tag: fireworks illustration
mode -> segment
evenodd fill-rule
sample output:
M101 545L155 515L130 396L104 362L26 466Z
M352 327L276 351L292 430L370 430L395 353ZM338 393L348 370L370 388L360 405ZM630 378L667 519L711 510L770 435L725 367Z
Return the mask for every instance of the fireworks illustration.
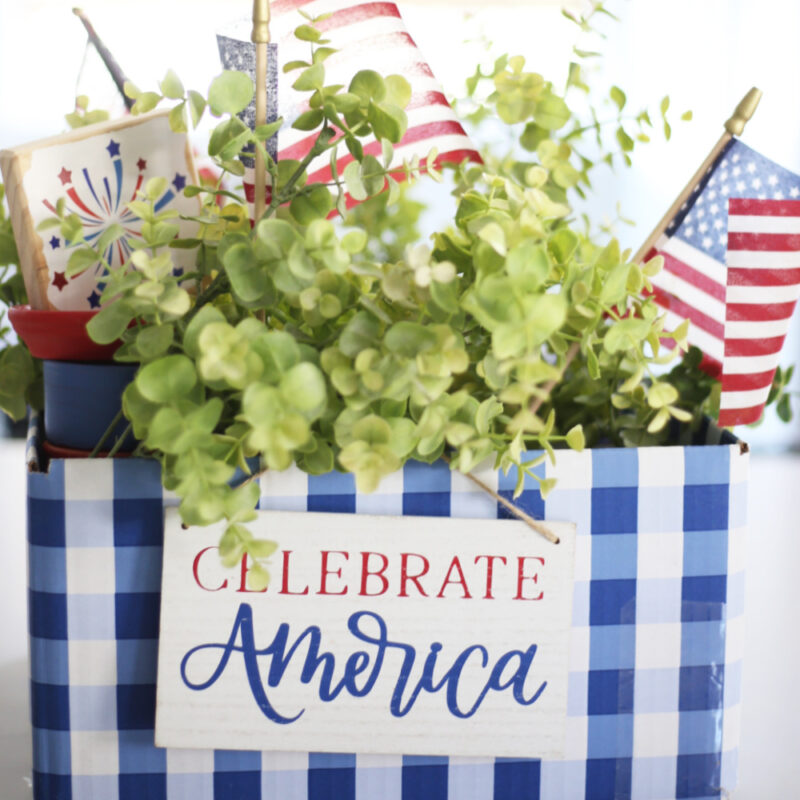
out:
M112 225L119 224L125 233L108 247L103 255L106 263L115 268L127 262L133 250L132 240L141 240L141 219L126 206L136 198L146 179L147 161L142 155L122 153L123 145L111 138L105 148L109 156L111 169L91 169L87 166L69 169L64 165L56 175L65 194L67 214L76 214L83 224L85 241L91 245ZM155 204L156 213L162 210L179 197L187 182L187 175L176 172L171 183ZM107 269L101 260L80 274L92 271L97 281L87 299L90 308L99 308L104 284L101 280ZM63 270L53 272L52 285L60 292L79 275L68 278ZM67 249L75 245L54 235L46 242L51 252L61 248ZM52 214L56 215L55 203L44 199L43 204ZM178 276L183 272L177 268L174 273Z

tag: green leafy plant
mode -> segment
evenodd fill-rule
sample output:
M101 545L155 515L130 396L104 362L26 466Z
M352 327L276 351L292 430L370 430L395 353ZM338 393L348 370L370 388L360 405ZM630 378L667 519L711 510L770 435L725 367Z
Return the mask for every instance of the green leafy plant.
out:
M28 406L42 408L41 364L32 358L26 346L15 341L6 320L6 307L23 304L27 299L22 277L16 268L19 260L11 223L4 209L4 187L0 186L0 408L13 420L18 421L24 418Z
M371 491L406 461L447 458L452 468L468 473L489 457L499 469L518 469L518 494L527 475L538 481L543 495L553 487L532 470L559 447L656 444L666 442L670 421L691 425L714 399L709 380L700 380L694 352L667 374L663 367L685 347L688 323L669 331L647 291L661 259L636 265L613 238L593 233L575 218L571 200L591 190L591 171L618 158L625 162L651 125L647 110L625 119L626 97L614 86L608 99L614 115L612 149L595 161L577 149L588 136L602 150L607 128L591 110L589 124L575 120L566 99L519 57L498 59L492 71L469 78L465 113L475 122L500 118L513 136L511 152L486 152L484 164L458 164L447 174L453 188L453 221L421 244L416 227L422 207L400 184L443 177L435 153L392 168L394 149L406 130L410 87L403 77L362 70L347 87L326 84L325 60L334 53L310 17L295 33L309 44L310 59L285 65L310 105L293 127L313 134L313 144L304 159L273 162L264 146L281 122L250 130L235 116L252 100L253 84L241 73L223 72L204 94L186 88L172 71L152 93L128 85L136 114L172 101L170 120L176 131L195 126L206 113L217 118L207 148L223 176L241 176L240 154L248 146L262 151L272 185L271 202L252 230L243 196L222 183L184 189L201 200L194 237L179 239L174 212L155 209L165 181L152 178L129 207L143 221L142 237L128 263L114 269L102 254L123 231L112 225L94 242L85 241L80 223L59 204L52 224L74 245L67 272L74 275L99 261L105 265L103 307L87 328L99 343L122 342L115 358L141 365L123 397L123 413L145 454L160 460L164 486L180 495L180 515L188 526L227 521L220 549L224 563L236 564L245 552L256 564L249 574L254 587L268 582L267 560L276 545L254 540L247 527L258 499L257 473L295 465L312 475L339 469L353 473L360 491ZM195 272L175 278L171 253L179 247L196 253ZM332 181L309 184L306 169L322 154L330 157ZM589 92L577 62L571 68L567 92ZM380 156L366 153L362 139L372 134L381 144ZM340 175L335 165L345 149L353 159ZM348 213L345 194L364 202ZM525 460L530 450L543 451L537 459ZM659 106L666 127L668 103Z

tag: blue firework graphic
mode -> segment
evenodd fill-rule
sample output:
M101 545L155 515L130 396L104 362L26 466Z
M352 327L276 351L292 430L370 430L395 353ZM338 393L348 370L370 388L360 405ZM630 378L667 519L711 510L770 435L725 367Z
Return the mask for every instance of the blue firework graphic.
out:
M107 166L101 176L86 166L70 170L63 166L57 176L66 194L66 213L77 215L83 224L85 241L92 245L111 225L120 224L125 234L109 245L103 255L107 263L115 268L127 262L134 248L131 243L135 239L141 240L141 219L126 206L135 199L145 180L147 160L139 154L136 159L123 153L121 143L111 138L105 148L111 161L112 172L109 178ZM186 185L187 175L176 172L172 182L155 204L155 211L160 211L173 202ZM101 295L105 285L102 280L106 270L105 265L99 261L88 269L94 272L97 282L87 300L91 308L99 308ZM61 290L70 282L65 273L56 271L51 284ZM63 244L56 235L47 242L53 251ZM47 199L43 203L52 213L56 213L55 205ZM134 187L129 193L124 191L125 185ZM176 269L175 273L178 277L183 271ZM71 243L63 242L64 247L69 248Z

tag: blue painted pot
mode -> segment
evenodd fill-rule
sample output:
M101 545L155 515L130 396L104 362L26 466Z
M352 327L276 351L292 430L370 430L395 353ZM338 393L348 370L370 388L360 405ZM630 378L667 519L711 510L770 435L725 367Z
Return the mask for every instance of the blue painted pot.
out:
M122 392L134 377L138 365L110 363L90 363L43 360L45 412L44 421L47 440L56 446L84 450L92 450L100 440L121 407ZM128 423L123 418L101 447L103 451L109 450L124 433ZM137 443L132 434L128 434L120 451L132 451Z

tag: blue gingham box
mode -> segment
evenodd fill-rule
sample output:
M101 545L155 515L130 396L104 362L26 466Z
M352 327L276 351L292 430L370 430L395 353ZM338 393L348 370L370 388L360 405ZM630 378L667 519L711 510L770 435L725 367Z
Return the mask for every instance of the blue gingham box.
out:
M747 455L732 437L721 445L559 452L557 466L541 465L541 474L559 481L545 502L531 483L517 502L536 517L577 523L577 540L565 759L556 761L338 754L173 750L154 747L155 680L158 639L163 506L174 502L162 492L157 464L144 460L51 460L43 471L32 454L28 486L31 686L35 800L624 800L716 799L735 787L740 715ZM288 510L491 518L507 516L488 495L441 464L412 464L384 481L375 495L357 495L351 475L308 476L295 470L264 476L261 507ZM485 471L479 476L510 499L516 476Z

